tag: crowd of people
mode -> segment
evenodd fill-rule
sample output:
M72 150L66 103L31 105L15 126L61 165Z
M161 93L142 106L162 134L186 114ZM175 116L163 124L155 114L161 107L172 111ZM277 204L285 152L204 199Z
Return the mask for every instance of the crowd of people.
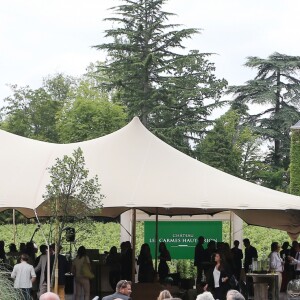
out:
M89 282L81 273L81 266L84 260L90 266L90 262L83 246L79 247L78 250L77 255L72 264L67 260L65 255L60 254L62 247L55 247L55 243L49 246L50 267L50 276L51 276L55 260L55 250L57 253L57 263L58 267L57 280L57 284L58 295L47 292L48 273L47 271L48 253L47 255L48 246L44 245L39 246L40 254L38 256L38 250L33 242L21 243L18 250L15 244L9 244L9 252L5 252L5 245L3 241L0 241L0 259L8 269L12 268L11 277L14 281L14 287L22 292L24 300L38 299L43 300L50 300L55 299L65 300L65 295L66 273L71 271L74 275L77 290L76 293L76 300L80 299L82 290L84 294L84 300L90 300Z
M103 297L102 300L131 300L132 287L132 283L129 281L125 280L121 280L117 283L115 292L113 294ZM239 292L236 290L229 290L226 294L226 300L245 300L244 296ZM167 299L174 300L181 300L181 298L177 298L172 296L172 294L169 289L165 289L160 292L157 298L157 300L163 300ZM205 291L204 291L197 296L196 300L217 300L217 298L214 298L213 294L211 292Z
M253 261L259 257L256 249L246 237L243 241L244 252L240 248L239 241L234 241L234 247L230 248L228 243L210 240L204 248L205 238L201 235L195 248L194 264L197 270L197 289L199 293L196 300L211 299L225 300L230 299L243 299L239 291L241 291L239 283L243 281L242 274L251 272ZM14 244L9 244L9 252L5 252L4 242L0 240L0 259L12 267L11 276L14 280L14 287L21 290L26 300L37 299L47 299L48 295L54 299L55 295L47 293L47 252L48 246L40 245L40 255L37 256L37 250L33 243L20 244L19 250ZM57 250L58 272L58 299L65 300L65 273L70 272L74 275L75 287L75 300L83 299L90 300L90 279L83 274L83 265L87 265L91 269L90 259L87 255L85 247L79 246L76 258L70 263L65 256L60 254L61 249L53 244L49 246L50 256L50 275L54 264L55 252ZM132 263L132 248L130 242L123 242L120 246L121 250L119 254L116 246L112 247L106 257L106 263L109 267L109 281L112 289L117 291L113 294L105 297L102 300L118 299L130 299L131 289L131 279L133 274ZM168 286L169 272L168 262L171 261L171 256L165 243L161 242L158 249L159 253L158 278L156 275L153 264L153 259L148 243L143 244L137 257L138 273L138 283L147 283L160 282L164 288L157 299L176 299L177 295L172 284ZM277 242L273 242L270 247L270 252L268 256L269 270L278 275L279 290L285 291L289 281L296 278L300 278L300 244L295 240L290 246L287 241L281 245Z
M117 283L120 279L124 279L130 281L132 277L132 250L131 243L129 241L121 243L121 252L118 254L117 249L115 246L111 247L111 248L106 258L106 264L110 266L109 275L109 281L112 289L115 289ZM138 270L138 282L143 283L149 283L155 281L155 272L153 264L153 257L152 257L149 244L144 243L141 247L137 260ZM163 282L168 275L169 271L168 261L171 261L171 257L165 243L161 242L159 245L159 257L158 274L160 282Z
M205 238L201 235L195 248L195 258L194 263L197 268L197 283L205 282L204 290L210 290L216 299L226 299L227 292L236 285L236 289L240 289L239 282L242 282L241 279L242 274L251 273L253 261L257 261L258 257L257 249L251 244L248 238L243 239L244 249L244 253L239 247L239 241L234 241L234 247L230 249L229 244L221 242L209 241L205 250L203 246ZM300 279L300 245L297 241L293 241L291 246L288 242L284 242L282 246L277 242L273 242L270 246L270 252L267 257L269 271L278 275L278 289L277 293L286 291L288 282L293 279ZM271 280L269 286L269 290L275 289Z

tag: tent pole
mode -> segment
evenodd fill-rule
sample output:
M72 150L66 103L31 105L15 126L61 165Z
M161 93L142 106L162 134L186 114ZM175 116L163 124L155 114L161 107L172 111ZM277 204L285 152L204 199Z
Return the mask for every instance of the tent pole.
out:
M229 234L230 232L229 237L229 244L231 248L232 246L232 237L233 233L232 230L233 232L232 228L232 224L233 220L232 215L233 214L231 210L230 212L230 226L229 230L230 230Z
M158 256L158 208L156 208L156 216L155 233L155 271L157 275Z
M13 239L15 245L16 243L16 224L15 213L15 209L13 209Z
M136 241L136 208L133 208L132 211L132 230L131 234L132 248L132 283L135 283L135 259Z
M41 223L40 222L35 208L34 211L39 227L40 225L41 230L45 243L47 246L47 292L50 292L50 249L49 244L41 227Z

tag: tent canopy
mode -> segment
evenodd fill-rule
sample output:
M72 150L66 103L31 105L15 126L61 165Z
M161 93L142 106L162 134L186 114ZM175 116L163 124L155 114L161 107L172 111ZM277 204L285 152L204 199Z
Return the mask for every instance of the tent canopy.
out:
M227 210L232 210L249 224L257 225L281 229L293 233L300 233L300 197L279 192L259 186L227 174L202 163L178 151L157 138L142 125L138 118L134 118L128 125L113 133L103 137L84 142L68 144L55 144L37 141L14 135L0 130L0 139L1 143L0 154L0 206L1 210L15 208L28 217L34 216L33 209L37 208L40 216L47 215L47 211L42 209L44 198L45 188L50 180L48 168L55 164L55 159L64 155L71 155L74 150L81 146L90 176L98 175L102 188L100 193L104 194L102 216L115 217L131 208L137 208L151 214L177 215L212 214Z

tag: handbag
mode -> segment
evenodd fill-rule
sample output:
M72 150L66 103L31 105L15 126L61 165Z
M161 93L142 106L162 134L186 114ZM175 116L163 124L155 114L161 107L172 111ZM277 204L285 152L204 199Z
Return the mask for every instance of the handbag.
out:
M81 272L82 276L87 278L90 279L94 279L95 277L95 276L91 270L90 271L90 266L86 259L86 257L85 257L82 265Z

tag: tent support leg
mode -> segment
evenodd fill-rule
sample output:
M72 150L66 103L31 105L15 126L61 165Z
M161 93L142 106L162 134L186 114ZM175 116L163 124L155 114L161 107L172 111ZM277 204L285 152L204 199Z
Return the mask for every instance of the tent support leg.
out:
M135 261L136 263L135 259L136 241L136 208L133 208L132 211L132 234L131 232L132 250L132 283L135 283Z
M50 292L50 261L50 249L49 244L42 229L41 230L42 234L46 245L47 245L47 292ZM36 210L34 210L34 211L36 218L38 224L41 229L41 224L38 217Z
M158 265L158 208L156 208L156 216L155 237L155 272L157 275L158 267L157 269Z

